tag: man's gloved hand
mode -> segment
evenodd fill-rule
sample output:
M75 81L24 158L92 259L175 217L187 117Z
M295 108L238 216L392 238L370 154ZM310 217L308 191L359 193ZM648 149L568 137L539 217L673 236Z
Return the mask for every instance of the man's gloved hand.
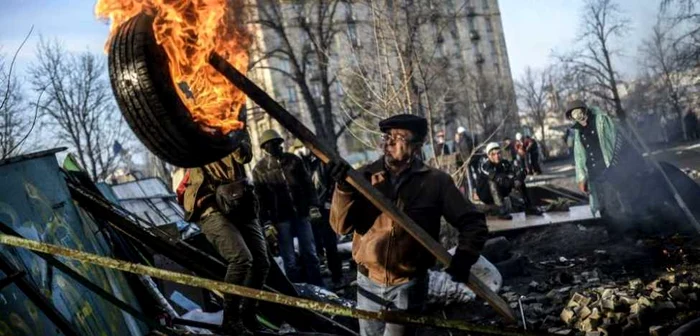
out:
M252 160L252 152L250 143L246 141L242 141L235 151L233 152L233 156L236 161L241 164L246 164Z
M343 160L331 160L328 164L328 170L331 177L336 181L338 189L345 192L349 192L353 191L353 187L348 183L345 180L348 170L351 169L349 164Z
M469 277L471 273L471 267L478 259L480 255L474 255L457 249L454 255L451 260L450 265L444 270L452 277L453 281L455 281L464 283L468 282Z
M273 222L267 221L263 226L264 234L266 239L271 239L275 241L277 240L278 231L277 230L272 223Z
M322 215L319 209L319 208L314 206L315 207L311 207L309 211L309 216L312 222L313 221L320 219L322 216Z

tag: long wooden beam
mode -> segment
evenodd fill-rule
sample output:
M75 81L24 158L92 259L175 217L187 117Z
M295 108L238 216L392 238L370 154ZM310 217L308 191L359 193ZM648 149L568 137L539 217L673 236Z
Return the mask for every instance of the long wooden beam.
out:
M334 160L343 160L338 154L328 148L305 126L295 117L260 88L216 53L211 53L209 63L228 80L242 91L261 108L277 121L303 143L316 156L325 163ZM410 218L396 207L377 190L356 170L350 169L345 180L354 187L380 210L391 217L393 221L400 225L419 242L444 265L449 265L452 256L440 244ZM472 273L467 284L474 293L485 300L501 314L508 322L516 323L516 316L505 301L501 298Z

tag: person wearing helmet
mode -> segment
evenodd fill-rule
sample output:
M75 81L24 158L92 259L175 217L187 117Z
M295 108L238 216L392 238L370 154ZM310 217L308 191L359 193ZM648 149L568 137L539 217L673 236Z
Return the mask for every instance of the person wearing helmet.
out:
M292 282L305 282L319 286L323 286L313 232L310 223L310 217L315 217L319 215L318 202L310 177L300 157L283 151L284 140L277 131L270 129L263 132L259 140L264 156L256 165L253 170L253 178L260 205L259 218L266 225L273 225L278 233L278 243L286 274ZM301 257L302 267L296 257L293 239L296 235L298 240Z
M378 124L382 134L383 156L378 160L360 169L361 175L386 197L399 206L414 222L419 224L434 239L438 238L442 217L459 231L459 244L446 271L457 281L465 282L469 279L471 266L477 261L488 232L483 214L461 195L450 175L425 164L419 156L427 134L427 119L409 114L399 114L383 120ZM401 310L420 315L426 303L428 279L428 270L435 265L435 258L414 238L388 215L380 211L344 180L349 165L341 160L329 163L332 175L337 182L331 207L331 225L338 234L353 234L352 255L357 264L357 308L370 311ZM400 335L412 335L416 332L414 326L360 319L360 332L362 336Z
M476 189L480 200L486 204L497 207L497 214L499 218L508 220L512 219L505 201L506 197L513 199L512 195L512 191L517 190L522 198L522 202L526 214L535 215L541 215L541 212L532 206L529 200L525 183L525 176L524 171L513 166L508 160L504 159L501 147L497 142L490 142L485 149L486 157L484 157L480 163Z
M244 138L231 154L219 160L200 167L188 169L182 186L184 190L182 201L186 221L197 223L204 235L227 264L224 282L262 290L270 265L266 243L262 233L262 228L256 214L257 203L252 184L248 180L243 164L250 162L252 158L250 141L247 131ZM224 298L223 320L222 324L223 332L228 335L253 335L251 330L261 329L255 317L257 303L249 299L242 299L238 296L226 294Z

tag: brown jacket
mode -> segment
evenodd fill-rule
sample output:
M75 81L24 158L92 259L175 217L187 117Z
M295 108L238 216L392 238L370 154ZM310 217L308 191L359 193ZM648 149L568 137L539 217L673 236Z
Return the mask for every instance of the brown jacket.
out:
M450 176L442 171L431 168L416 160L408 170L392 182L384 168L383 157L379 160L361 169L364 176L378 189L435 239L439 236L441 219L444 215L446 221L459 230L459 249L472 257L475 262L488 234L484 215L480 212L459 192ZM333 197L330 218L331 225L338 234L347 234L354 231L352 255L356 262L367 269L369 278L378 283L386 285L394 285L406 282L433 266L436 259L424 247L399 225L393 222L389 216L382 213L367 200L357 193L345 192L336 188Z
M249 141L244 140L234 152L217 161L208 164L202 167L192 168L189 169L189 180L187 181L183 200L183 207L185 211L185 221L197 221L200 217L208 208L215 207L216 202L215 199L216 186L225 183L229 183L241 178L245 178L245 170L243 164L250 162L252 158Z

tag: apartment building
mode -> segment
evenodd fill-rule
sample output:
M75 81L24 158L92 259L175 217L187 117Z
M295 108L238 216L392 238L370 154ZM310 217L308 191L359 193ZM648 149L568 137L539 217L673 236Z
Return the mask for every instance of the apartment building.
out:
M503 134L518 126L517 106L499 8L497 0L454 0L316 1L250 0L251 27L255 35L255 44L249 77L318 134L325 134L325 141L337 140L339 150L345 157L371 148L376 132L376 120L387 115L405 112L420 114L432 119L433 131L444 130L449 138L460 125L477 134L491 133L504 121L500 129ZM264 129L275 128L291 141L291 137L252 102L247 107L248 126L258 155L257 137ZM320 124L326 131L317 129Z

